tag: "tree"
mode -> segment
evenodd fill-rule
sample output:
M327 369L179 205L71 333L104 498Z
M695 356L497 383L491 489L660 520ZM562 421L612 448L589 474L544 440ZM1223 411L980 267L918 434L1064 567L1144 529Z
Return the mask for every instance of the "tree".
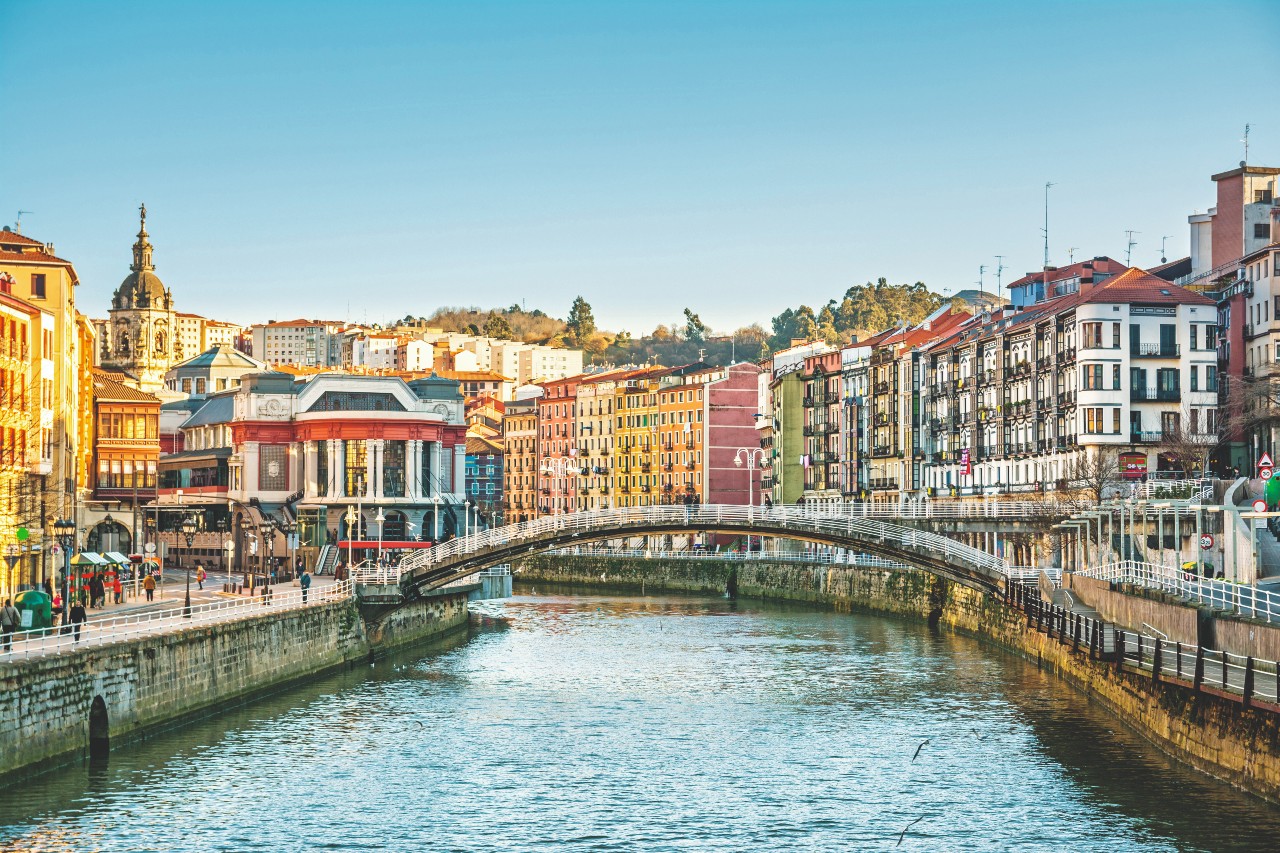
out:
M1091 449L1087 447L1078 449L1067 466L1066 477L1068 487L1082 491L1095 505L1118 490L1122 481L1118 453L1114 448L1097 446Z
M708 327L701 321L699 316L686 307L684 310L684 316L686 320L685 331L685 339L697 343L701 343L705 341L708 330Z
M572 304L566 324L567 330L572 341L578 346L585 341L597 330L591 306L585 300L582 296L577 296Z
M483 331L486 336L498 339L509 340L513 338L514 333L510 324L503 316L491 310L483 326Z
M1198 478L1209 469L1211 458L1215 451L1224 444L1230 432L1230 418L1220 419L1216 429L1210 431L1204 420L1204 412L1185 405L1172 425L1167 424L1161 434L1160 453L1190 478Z

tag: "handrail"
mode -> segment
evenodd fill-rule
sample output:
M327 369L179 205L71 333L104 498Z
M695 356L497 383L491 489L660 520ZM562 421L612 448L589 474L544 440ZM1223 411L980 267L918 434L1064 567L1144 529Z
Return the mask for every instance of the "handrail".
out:
M106 616L79 623L79 633L74 624L66 624L52 628L31 629L13 634L14 647L11 652L0 652L0 660L46 654L58 654L89 646L99 645L196 626L206 626L255 616L347 600L354 594L353 583L349 580L323 586L312 586L309 590L294 589L284 592L272 590L268 596L260 595L193 605L188 612L184 606L114 617Z
M1141 622L1139 626L1143 629L1142 633L1146 636L1150 637L1159 636L1161 639L1168 640L1170 636L1166 633L1145 622Z
M1206 578L1171 566L1134 561L1123 561L1076 573L1081 576L1116 583L1133 584L1202 603L1218 609L1271 622L1280 622L1280 594L1257 587Z

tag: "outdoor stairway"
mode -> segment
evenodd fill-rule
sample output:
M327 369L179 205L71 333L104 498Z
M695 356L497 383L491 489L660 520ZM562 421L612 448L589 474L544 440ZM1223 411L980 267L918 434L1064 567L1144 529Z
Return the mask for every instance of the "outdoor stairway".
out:
M1100 649L1103 654L1110 655L1116 651L1116 630L1114 624L1102 622L1097 610L1082 603L1068 590L1061 588L1056 588L1053 594L1052 604L1070 612L1091 620L1097 620L1101 626Z
M331 544L326 544L322 548L318 557L314 573L318 575L325 574L332 575L336 566L340 549Z

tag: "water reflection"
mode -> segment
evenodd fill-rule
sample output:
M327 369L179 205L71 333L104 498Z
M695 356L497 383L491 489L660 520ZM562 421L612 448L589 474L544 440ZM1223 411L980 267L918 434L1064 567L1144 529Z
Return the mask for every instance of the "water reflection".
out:
M366 667L279 695L113 753L106 768L70 768L0 792L0 850L286 850L351 848L493 850L772 850L889 849L908 822L922 818L903 839L902 850L1269 850L1280 827L1277 811L1171 763L1080 695L1034 666L974 642L903 621L708 598L541 595L512 599L510 629L476 634L468 642Z

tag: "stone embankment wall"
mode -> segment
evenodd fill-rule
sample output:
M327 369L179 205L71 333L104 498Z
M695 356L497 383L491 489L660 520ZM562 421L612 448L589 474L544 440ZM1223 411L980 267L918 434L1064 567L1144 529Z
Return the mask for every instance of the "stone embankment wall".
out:
M1171 641L1194 645L1199 643L1199 612L1192 607L1112 590L1109 582L1063 572L1063 586L1074 593L1078 601L1097 610L1102 619L1135 632L1142 632L1144 625L1156 629Z
M83 757L93 740L105 746L104 736L113 747L189 717L355 662L397 646L437 637L467 623L466 592L462 591L418 601L390 613L376 624L363 622L355 600L293 610L85 648L68 653L31 658L0 664L0 784Z
M1153 682L1150 676L1120 669L1112 662L1091 660L1086 650L1077 651L1029 626L1024 616L998 599L919 571L750 562L737 564L694 560L629 560L538 555L513 565L518 581L580 585L606 589L719 593L735 588L739 596L816 603L842 610L860 609L921 619L992 641L1029 658L1080 688L1170 755L1206 773L1280 804L1280 715L1171 684Z

